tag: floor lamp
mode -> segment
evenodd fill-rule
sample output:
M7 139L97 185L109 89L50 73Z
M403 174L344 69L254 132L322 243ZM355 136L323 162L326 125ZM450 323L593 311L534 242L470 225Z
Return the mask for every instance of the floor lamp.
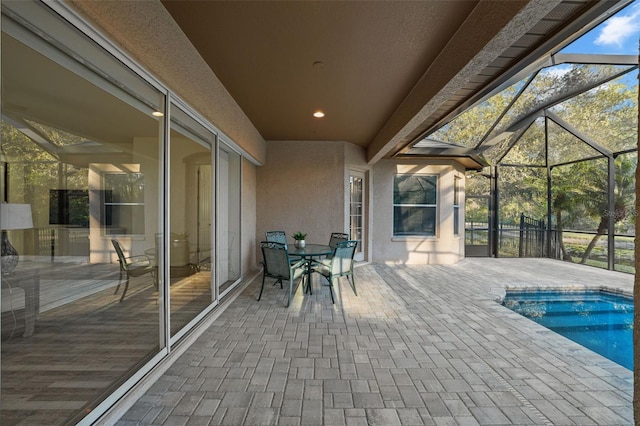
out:
M8 230L28 229L33 228L33 224L31 208L31 204L0 203L0 229L2 229L1 246L1 253L0 264L3 275L11 274L18 264L19 256L16 250L9 241L8 236Z

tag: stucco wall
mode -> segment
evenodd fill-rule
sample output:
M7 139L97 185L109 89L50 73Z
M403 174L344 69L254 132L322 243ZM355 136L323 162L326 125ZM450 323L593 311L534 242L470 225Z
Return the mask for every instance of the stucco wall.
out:
M393 160L382 160L373 167L373 179L374 185L372 205L372 247L372 261L390 264L449 264L456 263L464 257L464 207L463 186L461 184L460 235L454 237L453 228L454 175L460 177L464 183L464 171L461 166L454 162L444 164L427 161ZM393 189L394 175L401 173L415 173L434 174L438 176L437 214L436 237L393 237Z
M345 201L344 196L345 142L287 141L267 141L267 158L265 164L257 169L257 217L256 242L262 241L267 230L285 230L291 242L291 234L300 231L307 233L307 242L327 244L331 233L345 230ZM257 251L258 261L262 258L258 246Z

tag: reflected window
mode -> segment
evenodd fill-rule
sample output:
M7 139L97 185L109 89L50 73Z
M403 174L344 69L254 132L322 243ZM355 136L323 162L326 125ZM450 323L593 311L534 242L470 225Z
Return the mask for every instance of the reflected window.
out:
M144 176L140 173L125 173L119 174L105 173L103 176L104 188L103 193L103 204L104 208L102 218L102 224L106 235L144 235Z

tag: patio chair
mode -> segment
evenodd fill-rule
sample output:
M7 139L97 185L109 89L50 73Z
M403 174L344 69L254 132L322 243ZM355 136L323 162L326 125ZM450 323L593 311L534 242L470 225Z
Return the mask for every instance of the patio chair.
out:
M318 273L325 277L329 284L332 303L334 303L333 285L334 279L341 277L346 277L356 296L357 294L353 272L354 256L358 240L338 241L333 257L329 259L322 259L316 262L313 271Z
M260 301L263 291L266 277L274 278L282 285L283 280L289 281L289 292L286 306L288 307L292 299L294 281L304 276L306 262L302 259L297 262L292 264L287 248L286 244L276 242L262 241L260 245L263 257L263 275L260 293L257 300Z
M268 231L266 232L265 233L266 241L271 242L277 242L285 244L287 244L286 235L285 231Z
M337 244L342 241L346 241L349 239L349 235L345 233L337 232L332 232L330 236L329 244L328 245L335 251L336 247L337 249ZM326 257L330 259L333 255L329 256Z
M287 245L287 240L285 231L281 231L277 230L278 231L269 231L265 232L266 241L271 242L278 242ZM302 258L297 256L290 256L292 263L297 263Z
M120 300L121 303L124 299L128 289L129 283L131 277L136 277L151 273L154 284L157 289L157 268L151 258L147 255L125 256L121 246L118 240L112 239L111 241L117 254L120 267L119 281L114 294L117 294L124 275L126 276L125 285Z
M349 239L349 235L345 233L343 233L333 232L330 237L329 246L335 249L337 247L337 243L342 241L346 241Z

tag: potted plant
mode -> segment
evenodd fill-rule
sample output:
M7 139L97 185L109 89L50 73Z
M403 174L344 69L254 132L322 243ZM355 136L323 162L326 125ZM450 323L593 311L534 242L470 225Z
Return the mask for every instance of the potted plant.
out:
M291 236L295 239L294 244L296 248L304 248L306 244L305 239L307 235L306 233L303 233L299 231L294 234Z

